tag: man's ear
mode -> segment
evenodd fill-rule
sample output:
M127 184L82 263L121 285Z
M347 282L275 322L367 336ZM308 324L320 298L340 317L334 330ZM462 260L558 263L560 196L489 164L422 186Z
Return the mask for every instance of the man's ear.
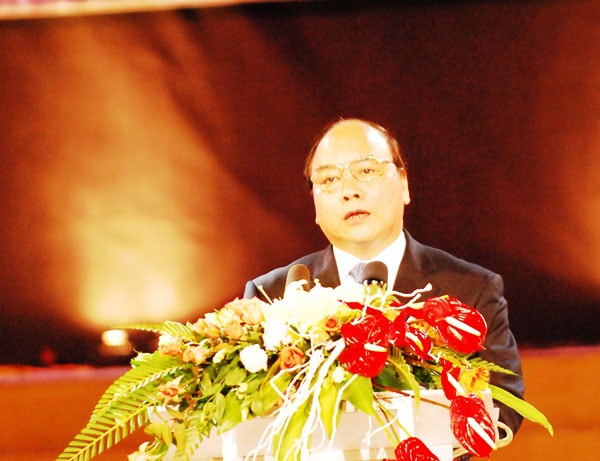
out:
M403 199L404 205L408 205L411 202L408 181L406 174L403 171L401 180L403 189Z

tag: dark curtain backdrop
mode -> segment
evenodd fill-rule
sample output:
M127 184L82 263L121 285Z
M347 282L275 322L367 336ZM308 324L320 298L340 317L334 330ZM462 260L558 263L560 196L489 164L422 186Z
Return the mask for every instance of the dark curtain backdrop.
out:
M600 339L600 154L600 3L592 1L454 2L363 2L274 3L92 16L0 21L1 130L0 223L0 361L6 363L95 362L99 330L138 321L189 320L241 294L245 280L324 245L301 174L305 154L324 125L339 116L367 117L388 127L398 136L408 158L412 203L407 212L407 228L422 242L437 246L503 274L513 330L522 346L597 343Z

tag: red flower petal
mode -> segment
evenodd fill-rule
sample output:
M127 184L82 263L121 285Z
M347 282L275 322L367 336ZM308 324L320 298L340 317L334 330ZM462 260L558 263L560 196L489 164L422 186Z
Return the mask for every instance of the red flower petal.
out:
M443 370L441 374L441 381L442 387L445 397L449 400L453 400L458 394L463 387L458 383L460 375L460 368L454 367L451 363L444 359L443 364Z
M366 315L367 314L374 315L383 315L383 312L379 309L370 306L366 306L363 304L359 302L355 301L352 301L344 303L350 308L356 310L365 310Z
M396 447L395 451L396 461L440 461L438 457L430 451L428 447L419 439L415 437L411 437L404 440Z
M455 298L449 297L439 297L426 300L423 306L423 314L424 318L438 333L444 342L453 349L460 353L469 354L482 349L487 327L485 320L481 314L476 310L464 304Z
M451 427L452 431L455 437L461 445L473 455L480 457L488 457L495 447L495 431L494 424L482 400L474 394L467 397L457 396L451 403L450 409Z
M346 346L340 355L339 360L346 369L352 373L368 377L374 377L378 375L384 367L387 360L389 327L390 323L386 317L379 315L366 315L357 321L344 324L341 328L341 333L344 338Z
M432 349L432 341L424 332L407 324L406 321L406 316L402 312L392 323L390 329L390 343L398 347L405 347L424 360L431 358L430 353Z

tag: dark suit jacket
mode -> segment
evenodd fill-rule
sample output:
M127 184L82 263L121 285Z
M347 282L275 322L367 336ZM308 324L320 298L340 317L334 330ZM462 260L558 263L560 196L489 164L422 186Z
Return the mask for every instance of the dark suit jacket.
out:
M482 267L460 259L440 250L420 244L405 231L407 242L406 248L393 289L402 293L409 293L416 289L425 287L428 282L434 287L424 298L446 295L450 295L475 308L483 315L487 323L488 329L484 344L485 349L478 354L485 359L515 372L516 376L492 372L491 382L520 397L523 397L524 385L521 373L521 364L516 342L509 328L507 303L503 293L503 280L500 276ZM257 289L261 286L272 299L283 297L288 269L295 264L303 264L307 266L313 279L318 279L323 286L334 287L340 284L337 268L331 245L323 250L303 257L284 267L278 268L251 281L246 284L244 296L248 298L256 296L264 300L264 296ZM500 419L516 433L522 421L522 417L511 409L497 403L500 408Z

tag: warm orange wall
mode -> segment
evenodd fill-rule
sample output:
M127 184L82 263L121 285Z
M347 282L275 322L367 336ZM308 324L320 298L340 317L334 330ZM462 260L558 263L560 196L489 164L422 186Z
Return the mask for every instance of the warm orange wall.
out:
M523 360L527 398L549 418L555 429L555 437L550 437L542 428L526 421L511 445L501 449L492 456L492 461L538 461L593 460L597 442L600 438L600 395L595 384L600 381L600 347L539 350L527 350L523 352ZM0 424L0 459L8 461L52 461L85 423L97 400L106 388L125 369L117 368L107 369L73 368L46 370L21 370L0 368L0 406L2 417ZM126 454L134 450L143 439L141 432L96 459L124 460Z
M246 280L323 245L313 214L311 198L301 179L302 161L318 131L336 116L361 116L387 125L399 138L407 153L412 201L405 222L416 238L492 269L504 275L514 331L521 344L600 342L597 318L600 293L600 134L598 130L600 32L597 25L600 3L578 0L499 2L295 2L111 15L8 21L0 21L0 156L0 363L35 363L43 346L54 348L61 364L93 360L93 344L83 344L82 329L166 318L186 320L240 293Z

